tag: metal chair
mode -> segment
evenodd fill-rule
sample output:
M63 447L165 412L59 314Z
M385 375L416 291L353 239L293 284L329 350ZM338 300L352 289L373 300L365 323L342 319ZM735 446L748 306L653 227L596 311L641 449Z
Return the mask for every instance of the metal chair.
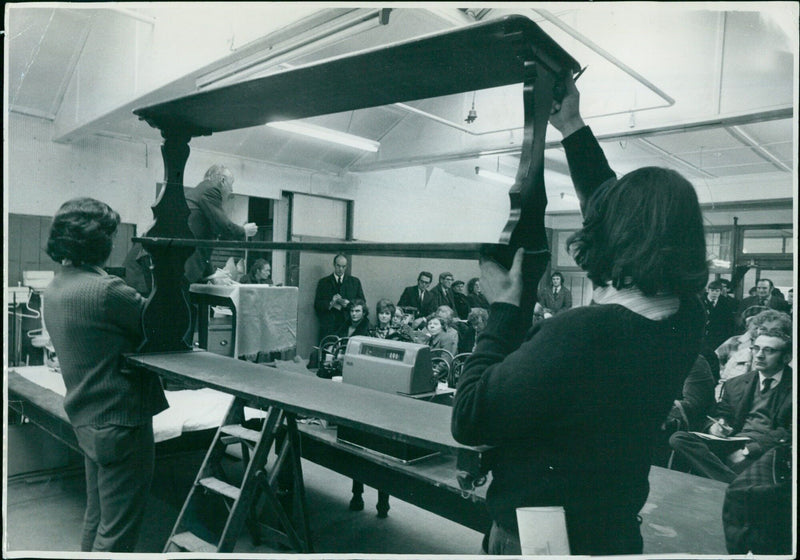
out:
M449 379L451 372L451 367L454 357L449 351L443 348L435 348L430 350L431 360L433 368L433 373L437 383L445 381Z
M679 425L678 425L677 430L686 431L690 429L690 423L682 404L679 400L674 400L674 407L679 411L680 415ZM672 449L669 456L667 464L667 468L672 470L676 452L674 449Z
M465 353L457 354L453 359L450 370L450 375L447 380L448 387L453 388L457 386L460 375L467 358L471 355L470 351Z
M318 367L317 376L324 378L329 379L342 373L343 358L349 338L345 337L338 337L335 335L329 335L322 339L318 348Z

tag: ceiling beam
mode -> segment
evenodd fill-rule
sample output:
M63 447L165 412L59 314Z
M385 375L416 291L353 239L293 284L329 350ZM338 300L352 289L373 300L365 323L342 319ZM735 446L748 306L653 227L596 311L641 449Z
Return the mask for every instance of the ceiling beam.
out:
M666 160L679 167L707 178L716 178L716 176L708 172L657 146L645 138L633 138L636 143L646 151L654 154Z
M789 119L793 118L793 107L783 108L752 113L713 118L649 128L634 129L595 135L599 141L607 142L648 137L683 132L695 131L744 125L775 120ZM349 172L365 172L432 164L439 162L447 162L474 159L489 155L519 154L520 148L516 146L511 146L450 153L431 154L408 158L398 158L391 160L385 160L350 167ZM546 142L545 149L560 148L561 144L559 140ZM681 160L681 165L688 166L689 164ZM714 177L705 172L698 171L696 172Z
M786 172L790 172L793 170L768 150L762 146L745 131L741 129L738 125L735 125L724 128L732 137L746 145L750 150L763 159L772 164L780 170Z

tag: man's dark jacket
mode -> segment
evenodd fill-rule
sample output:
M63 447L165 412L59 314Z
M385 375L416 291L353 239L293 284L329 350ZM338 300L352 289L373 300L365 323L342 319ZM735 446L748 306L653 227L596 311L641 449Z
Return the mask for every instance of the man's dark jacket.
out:
M340 290L337 285L334 273L319 280L317 285L315 297L314 306L319 322L319 341L330 334L336 334L346 321L347 315L344 309L340 310L329 306L334 294L338 292L343 298L351 302L357 299L365 299L361 283L357 277L345 275Z

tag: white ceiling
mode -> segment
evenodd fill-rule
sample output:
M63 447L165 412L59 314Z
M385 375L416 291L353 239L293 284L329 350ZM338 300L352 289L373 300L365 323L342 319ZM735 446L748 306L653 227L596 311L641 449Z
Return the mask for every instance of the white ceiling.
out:
M158 141L159 133L133 117L132 109L192 92L258 76L318 60L508 14L523 13L535 21L588 70L580 79L583 115L601 139L612 166L620 173L645 165L669 166L715 190L711 196L723 200L728 182L770 177L769 184L787 185L785 192L763 192L763 199L790 199L795 150L793 143L797 34L796 3L777 4L638 4L634 3L515 4L513 8L457 9L448 5L380 11L376 8L320 9L277 3L224 5L198 3L180 16L165 3L16 6L8 12L8 109L55 121L58 141L72 142L93 134ZM315 123L382 142L378 154L368 154L261 126L192 140L192 147L318 172L343 174L414 165L436 166L456 176L475 178L476 165L513 176L517 165L522 128L521 85L309 119ZM571 190L557 132L548 130L548 193L553 198ZM473 103L478 117L471 125L464 121Z

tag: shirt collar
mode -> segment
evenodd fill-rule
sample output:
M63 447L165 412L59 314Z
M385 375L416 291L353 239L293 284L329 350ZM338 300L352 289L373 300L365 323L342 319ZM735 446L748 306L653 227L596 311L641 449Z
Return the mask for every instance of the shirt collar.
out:
M630 287L619 290L609 285L596 288L593 292L593 301L597 304L618 304L646 318L653 320L662 320L676 313L680 305L680 301L677 296L667 295L645 296L637 287Z
M771 387L772 388L776 387L780 382L782 378L783 372L783 368L781 371L771 377L773 381ZM759 391L763 386L764 380L767 378L759 371Z

